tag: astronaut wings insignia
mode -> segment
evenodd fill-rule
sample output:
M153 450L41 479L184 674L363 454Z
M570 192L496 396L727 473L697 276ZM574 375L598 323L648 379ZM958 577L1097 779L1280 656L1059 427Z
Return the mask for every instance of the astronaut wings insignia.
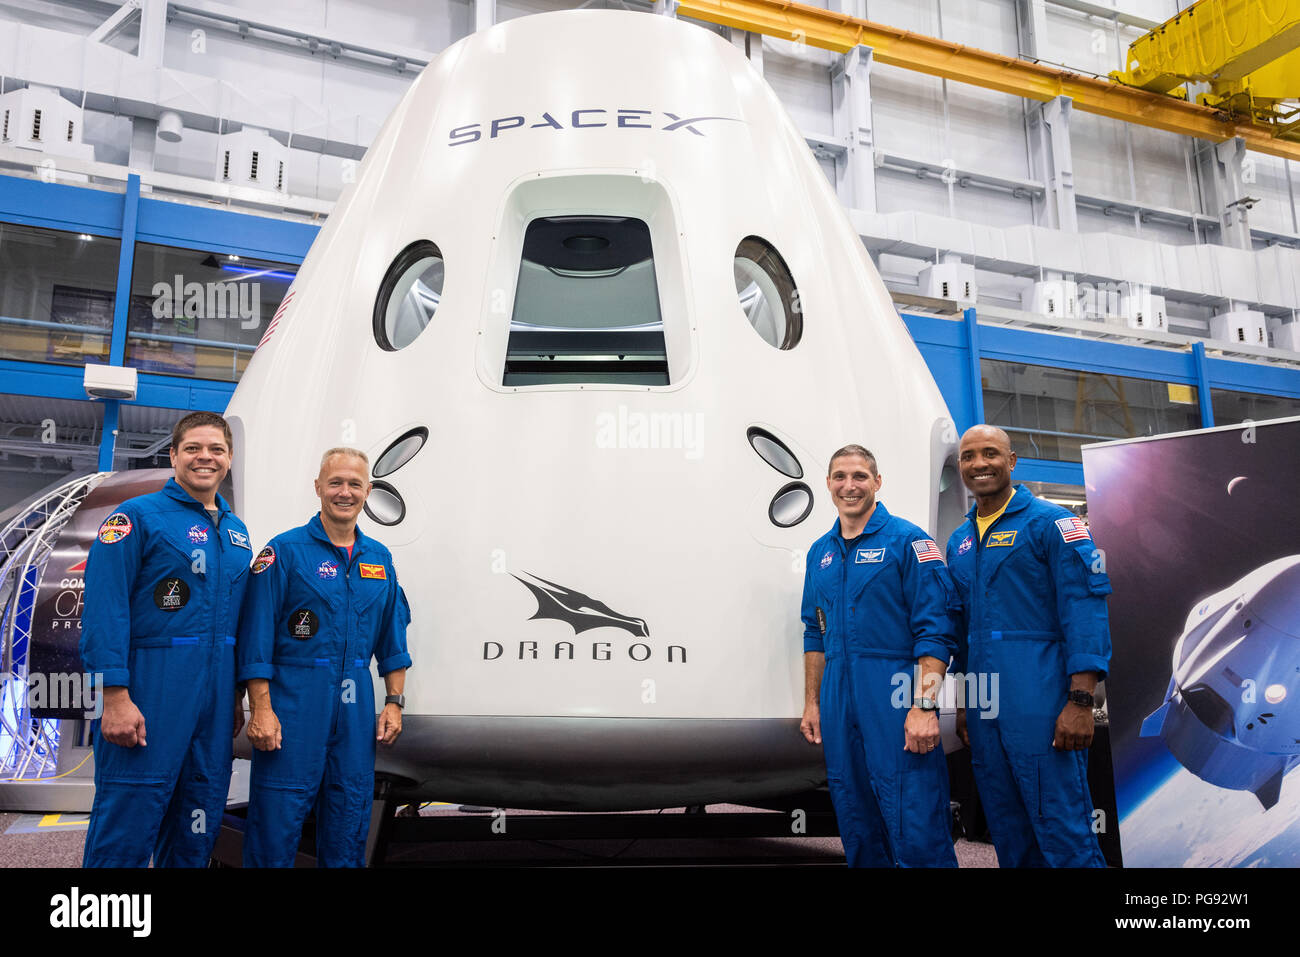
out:
M538 603L538 609L529 620L552 619L566 622L573 628L575 635L594 628L606 626L620 628L635 636L649 637L649 630L645 620L619 614L603 603L566 587L542 579L525 572L532 582L518 575L512 575L532 592Z

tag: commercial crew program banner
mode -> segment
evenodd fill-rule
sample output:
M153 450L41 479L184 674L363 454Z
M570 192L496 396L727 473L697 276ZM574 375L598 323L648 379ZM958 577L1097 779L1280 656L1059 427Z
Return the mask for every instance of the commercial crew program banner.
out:
M1126 867L1300 867L1300 701L1300 493L1300 418L1084 447L1083 454L1090 525L1114 589L1108 602L1114 655L1106 684L1123 861Z

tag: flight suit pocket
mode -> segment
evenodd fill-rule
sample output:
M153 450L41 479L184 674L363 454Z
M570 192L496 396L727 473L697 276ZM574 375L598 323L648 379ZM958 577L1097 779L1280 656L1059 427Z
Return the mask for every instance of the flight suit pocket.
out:
M309 572L295 567L294 574L297 579L296 587L291 587L289 601L302 603L304 589L309 596L308 601L314 600L325 605L332 611L337 609L342 601L342 593L346 586L342 579L343 570L339 570L339 579L320 579L314 572Z
M1104 596L1113 593L1107 574L1102 570L1103 566L1101 552L1091 541L1078 543L1073 552L1083 564L1085 578L1089 592L1093 595Z

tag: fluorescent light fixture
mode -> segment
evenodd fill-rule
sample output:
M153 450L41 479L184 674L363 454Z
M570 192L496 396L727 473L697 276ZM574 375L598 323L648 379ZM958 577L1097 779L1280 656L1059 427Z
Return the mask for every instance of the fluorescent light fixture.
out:
M250 278L265 276L276 279L280 279L287 282L291 282L296 278L296 274L277 270L261 269L254 267L232 265L228 263L223 263L220 269L244 274Z

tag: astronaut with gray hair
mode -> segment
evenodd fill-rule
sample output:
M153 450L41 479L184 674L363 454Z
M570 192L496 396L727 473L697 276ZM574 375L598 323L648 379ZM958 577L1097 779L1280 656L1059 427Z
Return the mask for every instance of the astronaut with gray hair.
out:
M315 808L318 867L360 867L365 865L365 848L373 794L376 741L391 745L401 732L405 672L411 663L404 636L411 616L388 549L356 527L370 489L368 457L356 449L335 448L325 452L314 484L321 510L307 524L274 537L254 560L238 634L237 680L247 682L252 710L247 736L254 749L249 811L244 850L244 866L293 867L306 814ZM376 719L370 663L374 657L388 692L383 709Z

